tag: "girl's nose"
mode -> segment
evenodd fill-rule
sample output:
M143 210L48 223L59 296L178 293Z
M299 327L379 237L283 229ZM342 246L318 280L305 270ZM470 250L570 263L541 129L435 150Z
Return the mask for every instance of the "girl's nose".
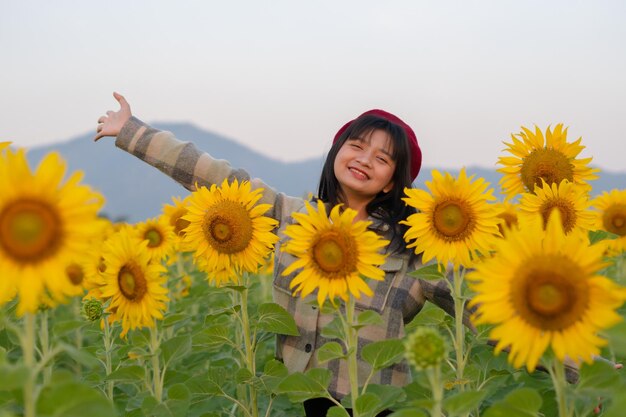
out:
M363 165L366 166L371 166L371 157L372 157L369 152L363 152L357 157L357 161Z

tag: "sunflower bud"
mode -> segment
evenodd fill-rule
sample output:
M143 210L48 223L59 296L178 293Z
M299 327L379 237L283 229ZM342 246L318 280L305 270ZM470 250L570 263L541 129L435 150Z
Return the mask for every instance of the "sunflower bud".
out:
M419 327L405 339L405 354L409 362L413 365L416 370L421 370L438 365L447 357L448 349L444 339L437 330L429 327Z
M93 322L101 319L103 315L103 304L98 300L93 298L87 300L83 303L82 310L83 317L84 317L88 320Z

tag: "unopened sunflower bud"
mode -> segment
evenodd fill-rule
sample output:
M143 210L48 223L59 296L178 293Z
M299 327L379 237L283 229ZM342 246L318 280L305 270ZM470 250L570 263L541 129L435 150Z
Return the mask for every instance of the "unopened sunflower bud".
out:
M444 339L437 330L427 327L419 327L405 339L405 344L406 358L414 367L417 371L436 366L441 363L447 356L448 351L446 343Z
M101 319L103 315L103 307L102 303L98 300L94 298L86 300L83 304L82 311L83 316L88 320L93 322Z

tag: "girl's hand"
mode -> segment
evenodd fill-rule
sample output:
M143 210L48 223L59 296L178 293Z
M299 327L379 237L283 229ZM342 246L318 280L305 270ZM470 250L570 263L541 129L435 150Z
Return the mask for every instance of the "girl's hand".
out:
M130 106L124 97L118 93L114 92L113 95L120 105L120 110L116 112L110 110L106 112L106 116L101 116L98 120L97 133L93 141L97 141L101 138L107 136L117 136L124 125L130 118L132 116Z

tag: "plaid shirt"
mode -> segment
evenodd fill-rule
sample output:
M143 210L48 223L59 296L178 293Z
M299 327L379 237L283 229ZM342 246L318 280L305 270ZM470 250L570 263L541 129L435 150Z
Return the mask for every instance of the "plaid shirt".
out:
M196 185L208 186L221 183L225 178L251 181L253 188L264 188L263 196L259 203L269 203L273 208L266 214L279 222L277 234L282 240L285 227L294 222L291 213L304 210L304 200L281 194L258 179L251 179L246 171L232 168L227 161L215 159L208 154L200 151L191 143L178 141L170 132L159 131L132 117L123 127L116 141L116 146L132 154L163 172L192 192ZM453 301L449 293L447 283L443 281L426 281L411 277L406 274L419 266L419 259L409 266L409 252L401 253L391 253L381 267L385 272L385 279L381 281L367 281L374 294L370 297L363 296L356 303L357 314L364 310L374 310L382 316L383 324L364 327L359 331L358 346L359 381L364 381L370 371L370 366L360 358L360 349L369 343L404 336L404 325L413 319L428 299L450 314L454 314ZM329 368L334 374L328 390L336 398L341 398L350 392L346 361L334 360L319 365L314 352L329 340L321 337L321 330L333 319L332 315L321 315L313 294L304 299L293 296L289 284L297 272L285 277L280 275L294 259L292 255L282 252L280 242L276 245L273 293L274 301L283 307L294 316L300 336L290 336L278 335L277 340L277 357L284 362L290 372L304 371L314 367ZM410 381L410 370L406 360L377 373L370 383L387 384L402 386ZM371 217L372 224L369 228L389 240L389 226Z

